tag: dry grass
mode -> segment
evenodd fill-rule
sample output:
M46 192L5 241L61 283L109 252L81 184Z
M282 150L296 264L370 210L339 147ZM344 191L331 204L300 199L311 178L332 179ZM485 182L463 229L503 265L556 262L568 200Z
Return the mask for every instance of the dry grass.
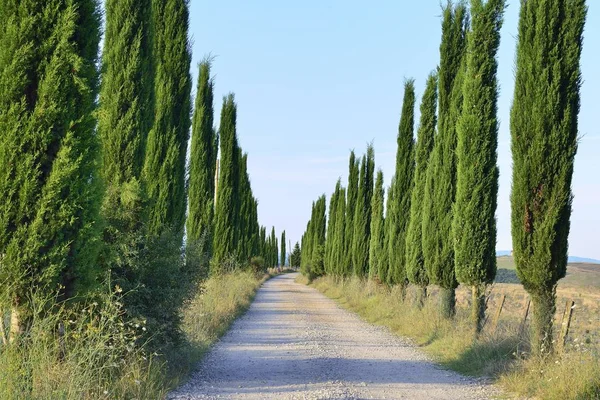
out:
M600 398L600 359L597 349L590 340L572 335L566 352L552 359L544 360L528 359L529 344L526 334L519 336L519 326L522 318L521 307L524 301L516 287L511 287L515 301L509 301L509 295L496 332L491 331L492 324L488 323L479 338L475 339L469 323L468 302L463 289L459 290L457 314L454 320L450 321L439 317L435 291L431 291L427 302L422 309L415 308L414 295L410 289L404 302L398 289L385 287L375 283L354 278L343 280L325 277L312 282L315 287L347 308L356 312L369 322L389 327L394 333L410 338L445 367L470 375L492 377L508 390L523 395L554 399L587 399ZM489 303L490 315L494 311L500 290L497 286L494 290L495 300ZM600 326L595 325L595 333L590 331L589 335L595 335Z
M184 311L184 332L187 340L178 349L171 349L165 354L148 354L144 345L136 342L145 327L134 323L128 324L122 317L122 307L117 296L113 295L103 301L83 306L76 312L63 309L53 314L34 319L30 330L22 342L0 347L0 400L38 399L163 399L169 389L184 379L200 358L220 336L224 334L236 317L250 305L256 291L267 276L238 271L209 279L202 284L195 298L189 303ZM65 346L61 349L56 331L59 321L66 322ZM61 360L61 352L65 353Z

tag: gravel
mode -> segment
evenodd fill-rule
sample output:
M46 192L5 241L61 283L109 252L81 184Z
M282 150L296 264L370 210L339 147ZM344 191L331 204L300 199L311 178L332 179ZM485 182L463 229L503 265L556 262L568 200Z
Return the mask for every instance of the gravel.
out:
M285 274L267 281L258 292L255 300L246 314L235 322L231 329L203 360L189 382L168 395L168 399L402 399L485 399L498 397L499 391L482 380L475 380L441 368L430 360L417 348L408 341L394 335L386 329L368 324L352 313L342 309L334 302L312 288L293 282L297 274Z

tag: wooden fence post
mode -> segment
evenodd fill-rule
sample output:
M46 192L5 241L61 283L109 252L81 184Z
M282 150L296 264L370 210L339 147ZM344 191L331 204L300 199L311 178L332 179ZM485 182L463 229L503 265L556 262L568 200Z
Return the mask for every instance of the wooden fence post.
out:
M503 294L496 314L495 315L493 322L492 320L492 325L491 330L492 328L492 333L493 335L496 331L500 316L505 302L506 296L507 295Z
M5 317L3 312L0 312L0 338L2 342L2 345L6 346L8 344L8 340L6 334L6 332L4 324L4 319Z
M570 327L573 311L575 307L575 302L572 300L568 300L566 303L565 310L563 314L563 320L561 324L561 332L559 344L561 351L564 350L566 343L567 338ZM566 322L565 319L565 314L566 316Z
M524 317L521 323L519 330L519 335L521 336L523 333L526 323L526 322L529 312L531 300L529 297L527 299L525 312Z

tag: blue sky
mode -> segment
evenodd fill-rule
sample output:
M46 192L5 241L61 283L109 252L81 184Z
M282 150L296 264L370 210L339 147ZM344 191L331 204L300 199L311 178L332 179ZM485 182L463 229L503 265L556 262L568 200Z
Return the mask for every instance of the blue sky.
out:
M233 0L219 1L191 0L190 32L194 59L192 71L195 80L197 73L196 63L209 53L215 56L213 67L216 85L216 118L218 123L222 96L231 91L235 92L238 108L238 134L243 150L249 153L248 166L254 192L259 200L259 217L261 224L276 227L278 234L284 228L292 242L300 239L310 214L312 201L324 193L329 197L339 176L346 186L349 150L354 149L362 155L368 142L374 141L377 167L383 170L388 186L393 173L397 133L405 78L415 78L419 104L427 76L439 63L440 19L440 0L403 1L309 0L298 2L275 0ZM574 199L569 254L600 259L600 130L598 121L600 109L600 3L588 0L589 9L582 62L583 77L582 106L579 121L581 140L576 160L573 184ZM498 226L497 249L511 249L509 200L512 164L510 150L509 116L514 84L514 62L519 6L519 0L511 0L506 12L499 55L499 148L500 188L497 214Z

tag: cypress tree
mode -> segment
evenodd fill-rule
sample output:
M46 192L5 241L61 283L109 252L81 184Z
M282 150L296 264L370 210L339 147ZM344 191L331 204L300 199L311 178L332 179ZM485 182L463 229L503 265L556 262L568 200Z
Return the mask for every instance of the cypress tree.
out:
M511 113L511 127L513 162L513 183L511 196L512 214L511 218L513 250L518 275L526 290L530 293L534 307L533 330L533 352L540 353L552 350L552 322L555 309L557 281L565 276L572 201L571 183L577 144L581 78L580 62L583 32L587 10L585 0L541 0L521 3L516 63L515 93Z
M185 222L186 206L186 157L190 126L191 96L191 81L190 72L191 56L188 38L189 13L187 0L152 0L152 11L154 32L153 55L155 62L155 111L154 125L148 137L144 170L144 181L148 196L147 217L148 231L155 236L171 229L178 235L182 235Z
M312 278L320 276L324 274L324 257L326 234L326 198L323 194L315 203L314 210L314 214L311 220L311 239L312 239L310 259L310 277Z
M228 257L236 254L236 232L238 224L237 220L239 205L239 164L240 160L236 132L237 110L233 93L224 97L219 130L220 140L220 169L215 214L215 235L213 245L213 258L215 266L221 263Z
M373 193L374 161L374 150L372 144L368 144L367 152L363 157L360 169L360 174L359 189L355 208L353 241L352 252L354 274L360 277L364 277L368 274L369 264L369 246L371 237L370 233L371 219L371 202Z
M461 2L454 9L449 2L443 12L442 33L442 41L440 47L440 64L438 76L438 131L434 141L434 145L427 168L423 210L423 252L425 264L430 282L441 287L441 311L444 316L451 317L455 312L455 290L458 284L456 280L454 268L454 242L452 236L453 207L455 191L456 162L455 158L456 140L456 123L462 107L462 73L468 21L465 5Z
M356 158L354 151L351 151L349 162L349 171L347 195L345 230L345 258L342 265L340 267L342 271L342 275L347 276L351 274L353 270L352 257L352 249L354 230L354 219L356 204L358 196L359 172L359 162Z
M270 249L270 263L271 267L276 267L278 264L278 248L277 239L274 226L272 229L270 239L271 248Z
M388 273L387 282L392 285L400 285L403 289L407 283L405 263L406 233L409 219L410 201L411 192L413 187L414 165L414 117L415 97L414 80L410 79L405 82L403 103L397 139L396 169L394 179L394 184L391 189L394 193L392 198L393 202L390 206L390 213L387 217L390 219L388 235Z
M254 199L247 170L247 162L248 156L246 152L240 159L240 165L239 198L240 203L239 212L236 218L238 222L237 226L236 241L237 245L236 252L241 260L249 261L252 256L252 243L253 211Z
M290 266L294 268L296 268L300 266L301 260L300 262L301 255L301 251L300 246L298 242L297 241L290 256Z
M144 163L145 149L148 133L153 123L153 92L152 67L152 48L150 22L151 0L138 1L128 0L107 0L105 6L106 25L102 61L102 80L98 126L98 132L101 139L103 159L102 173L105 184L109 187L108 192L119 196L119 185L132 182L138 184Z
M384 270L383 263L383 252L385 251L384 234L384 198L383 177L383 173L380 169L377 174L374 192L372 199L371 209L372 209L371 225L370 229L371 233L371 239L369 251L369 278L373 279L376 277L380 278L380 272Z
M301 246L301 273L310 278L310 266L312 254L312 247L313 239L312 241L313 222L313 218L315 214L315 202L312 202L311 217L307 223L306 229L302 237Z
M344 262L346 257L345 248L345 229L346 207L346 192L345 188L341 187L338 193L336 209L336 225L333 234L334 235L333 239L334 243L332 249L332 255L333 273L338 276L342 275Z
M266 227L262 226L261 225L259 235L260 251L259 249L260 254L265 260L266 262L266 252L267 254L266 243L267 238L266 235Z
M334 234L337 224L337 206L339 193L341 189L341 180L338 178L334 192L330 199L329 210L325 248L325 270L327 274L332 274L335 267L334 252L334 247L335 243Z
M281 254L280 258L281 266L284 267L286 266L286 260L287 256L286 249L286 235L285 230L284 230L281 235L281 242L280 240L281 246Z
M496 55L500 42L500 34L505 6L505 0L488 0L484 5L481 0L471 0L472 27L469 35L465 77L463 85L463 111L457 123L457 155L456 196L454 208L453 233L455 248L456 278L459 282L472 287L472 316L476 332L481 331L485 315L485 285L492 283L496 273L496 224L495 217L498 188L497 143L498 130L497 111L498 86L496 77L497 67Z
M99 274L98 258L100 231L98 224L101 193L97 172L99 168L99 142L95 132L96 122L94 114L98 92L99 74L97 67L101 17L98 3L93 0L66 1L62 0L28 1L1 1L0 8L3 18L0 30L0 140L0 193L3 201L0 210L0 252L1 256L0 281L10 283L1 289L13 304L11 334L17 335L34 313L29 302L31 292L44 296L51 296L60 289L61 298L69 298L93 286Z
M211 66L210 60L206 59L199 64L199 72L192 127L191 149L189 173L189 201L186 233L188 241L195 242L203 238L204 242L203 249L210 256L212 245L214 224L213 223L214 215L215 175L217 154L216 141L216 135L214 127L214 112L213 99L214 83L210 76Z
M437 93L437 73L431 73L428 78L420 109L421 114L415 154L415 165L414 187L411 193L410 214L406 237L406 255L405 259L407 279L411 283L415 285L420 289L419 300L421 306L426 296L426 288L429 282L424 262L422 242L423 238L422 224L423 202L427 166L434 141L435 128L437 121L436 113Z
M382 263L379 278L381 281L389 284L388 279L390 275L389 272L390 247L393 246L389 239L391 235L393 217L392 219L391 217L393 213L392 208L395 205L394 196L395 176L392 176L390 186L388 187L387 194L386 208L384 222L384 251L382 257Z

